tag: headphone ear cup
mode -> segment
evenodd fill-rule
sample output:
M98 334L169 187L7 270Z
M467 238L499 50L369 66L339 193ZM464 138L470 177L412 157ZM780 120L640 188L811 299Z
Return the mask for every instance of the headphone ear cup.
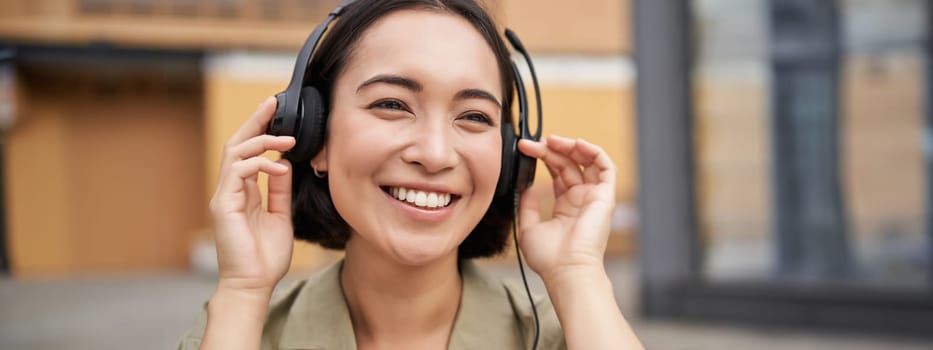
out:
M275 94L276 102L276 108L274 116L267 129L266 133L271 135L280 136L295 136L293 128L297 115L286 113L286 96L285 92Z
M315 87L311 86L302 87L298 114L299 114L295 135L296 139L296 143L292 150L288 151L286 155L289 160L296 161L305 161L315 156L323 146L326 128L326 109L321 95Z
M510 123L502 126L502 154L500 176L498 180L495 197L500 197L514 193L515 180L516 158L518 153L517 146L518 137L514 133Z

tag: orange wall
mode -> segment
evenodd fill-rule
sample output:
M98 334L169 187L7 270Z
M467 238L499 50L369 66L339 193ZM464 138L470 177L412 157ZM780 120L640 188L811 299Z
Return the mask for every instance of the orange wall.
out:
M120 272L187 267L188 247L193 231L204 225L203 172L202 143L201 104L200 97L187 91L164 91L157 88L137 90L130 86L153 86L137 79L107 81L86 73L75 74L66 68L51 73L49 67L38 67L23 75L23 102L14 127L8 131L5 150L10 253L13 273L18 276L88 272Z
M74 258L72 237L68 233L69 214L67 177L63 169L67 155L62 151L68 148L66 140L67 124L61 112L53 107L27 103L34 101L24 93L23 102L17 106L30 106L29 114L40 115L25 120L24 113L19 114L17 124L7 133L4 158L8 213L7 239L13 273L17 275L41 272L66 272Z
M608 54L618 54L631 52L630 20L629 16L630 0L582 0L578 1L556 0L503 0L501 6L504 11L504 24L514 30L520 35L523 42L532 52L566 52Z

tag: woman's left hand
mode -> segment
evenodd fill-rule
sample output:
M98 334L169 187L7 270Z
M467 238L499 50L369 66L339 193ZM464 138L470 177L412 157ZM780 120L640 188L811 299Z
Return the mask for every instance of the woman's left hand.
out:
M519 213L520 225L519 245L530 267L541 276L544 281L563 280L565 276L571 276L580 269L603 270L603 258L609 234L611 217L615 204L615 188L616 170L615 165L603 149L581 139L571 139L553 135L540 142L522 140L519 144L520 151L529 156L542 160L553 178L553 188L555 199L552 219L541 221L538 200L531 191L525 191L521 197Z

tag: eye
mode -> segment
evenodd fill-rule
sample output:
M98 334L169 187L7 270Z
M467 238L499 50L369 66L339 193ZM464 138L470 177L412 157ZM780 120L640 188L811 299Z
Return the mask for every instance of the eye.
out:
M472 112L462 115L460 119L469 121L474 122L486 124L492 126L494 125L493 121L489 117L484 114L476 112Z
M405 111L409 111L408 107L400 101L395 99L384 99L375 102L368 107L371 109L381 109L390 110Z

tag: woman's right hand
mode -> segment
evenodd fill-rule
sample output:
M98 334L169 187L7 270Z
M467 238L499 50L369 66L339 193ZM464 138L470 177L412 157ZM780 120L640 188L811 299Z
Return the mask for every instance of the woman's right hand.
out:
M276 110L276 98L269 97L259 105L256 111L225 144L217 186L210 203L210 207L215 227L215 237L219 270L218 290L228 290L268 295L287 271L290 263L294 238L291 217L291 166L287 160L274 161L262 156L264 152L272 150L283 152L292 148L295 143L294 137L265 135L265 131ZM269 175L267 208L263 208L257 178L259 171Z

